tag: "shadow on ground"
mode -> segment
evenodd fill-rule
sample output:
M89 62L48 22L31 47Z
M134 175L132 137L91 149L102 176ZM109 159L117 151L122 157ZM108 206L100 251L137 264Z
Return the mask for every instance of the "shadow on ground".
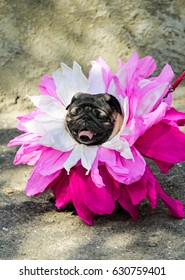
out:
M130 217L128 213L119 208L111 215L99 216L95 216L93 228L88 226L76 216L69 212L63 212L59 213L55 211L55 207L48 201L52 194L48 191L37 197L26 197L24 194L24 189L32 167L24 166L18 166L14 167L12 163L16 150L15 148L10 149L6 147L8 141L20 133L14 129L0 129L1 149L0 158L1 160L0 195L0 259L185 259L185 220L173 218L160 200L156 209L151 209L147 201L143 201L139 208L140 213L138 222L134 222ZM156 167L152 164L152 168L158 179L169 195L180 200L185 203L185 190L184 186L185 176L185 164L179 164L171 170L168 175L161 175Z

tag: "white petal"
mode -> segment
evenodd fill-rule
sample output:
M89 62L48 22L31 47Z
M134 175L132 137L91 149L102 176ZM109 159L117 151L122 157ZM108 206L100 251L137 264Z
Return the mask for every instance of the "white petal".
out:
M98 148L98 146L92 146L90 147L83 145L83 150L81 160L82 165L87 171L86 175L87 174L88 174L95 159L97 154Z
M130 159L134 160L134 158L128 143L127 141L122 141L124 142L122 146L121 156L125 158L126 159Z
M70 77L72 74L72 68L68 67L66 64L62 63L60 64L61 66L63 75L67 76L65 77Z
M105 93L105 84L103 78L102 72L102 68L100 64L95 61L91 61L92 67L89 74L89 87L88 92L94 94L101 93Z
M123 122L123 126L124 128L128 120L129 116L129 106L128 102L129 102L127 95L123 100L124 101L120 102L121 109L122 107L123 109L123 115L124 117Z
M116 97L119 102L123 116L124 116L122 128L123 126L124 128L128 120L129 116L129 103L128 105L129 100L127 96L123 98L120 94L119 96L116 96Z
M73 64L72 81L74 86L77 90L77 92L82 92L87 93L87 91L89 87L89 82L88 80L83 73L80 65L79 65L75 60ZM71 81L71 77L69 77L69 81Z
M53 73L54 83L55 81L57 95L62 101L65 106L69 105L71 101L72 98L77 91L76 90L68 80L66 76L64 75L62 71L57 71Z
M140 88L142 88L146 86L151 83L151 80L147 79L144 79L140 81L139 82L138 84Z
M123 66L116 74L116 75L118 78L121 86L123 90L126 88L126 64L124 65Z
M124 92L124 90L126 86L126 65L124 65L117 73L115 76L117 77L119 83L119 87L120 86L122 91ZM108 89L108 93L109 93L116 97L118 96L117 91L116 83L114 79L113 78Z
M103 146L109 149L118 151L121 155L122 156L127 159L133 159L133 156L128 142L124 139L120 139L120 133L115 136L115 137L110 140L106 142L101 146Z
M63 126L62 128L58 128L56 129L50 130L46 133L43 136L39 141L39 143L45 146L55 148L53 149L59 150L63 152L71 151L76 145L77 143L69 134Z
M83 145L81 145L77 144L74 148L70 155L66 161L64 165L64 167L69 174L70 169L77 164L78 161L81 160L81 163L83 167L87 170L86 174L88 174L96 157L98 146L90 147Z
M83 73L81 69L81 66L76 62L74 62L73 67L73 69L62 63L61 65L62 69L62 71L57 71L53 73L53 76L56 87L56 91L59 98L61 99L65 106L69 105L73 96L77 93L80 92L87 92L89 85L89 83L87 79Z
M115 83L116 82L112 79L109 86L108 91L108 93L114 96L115 97L117 97L117 89Z
M136 112L136 113L138 116L142 115L143 116L151 112L151 111L157 102L162 96L164 94L165 90L168 85L168 83L164 83L159 86L155 88L152 89L145 94L141 100Z
M59 101L54 98L50 96L45 95L43 96L29 96L30 99L36 107L41 109L42 112L47 114L55 119L60 120L64 119L66 112L65 108Z
M57 121L52 119L51 117L44 114L40 114L35 117L35 119L29 121L24 123L24 125L27 129L28 131L36 134L40 136L44 135L47 131L49 131L53 129L57 129L58 128L63 129L64 125L64 122L62 121Z
M144 120L142 134L152 126L162 120L166 114L167 110L169 109L169 105L167 103L163 102L161 102L161 103L156 110L150 113L145 116L144 115Z
M63 166L66 170L69 175L69 173L70 169L77 164L77 163L81 158L83 150L81 145L76 145L70 155L66 161Z

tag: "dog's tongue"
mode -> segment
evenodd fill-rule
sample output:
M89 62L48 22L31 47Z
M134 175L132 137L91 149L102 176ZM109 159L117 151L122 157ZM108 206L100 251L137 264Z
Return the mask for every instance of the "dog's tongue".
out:
M92 139L94 134L90 131L86 130L88 131L82 131L79 133L79 137L83 136L87 136L90 140Z

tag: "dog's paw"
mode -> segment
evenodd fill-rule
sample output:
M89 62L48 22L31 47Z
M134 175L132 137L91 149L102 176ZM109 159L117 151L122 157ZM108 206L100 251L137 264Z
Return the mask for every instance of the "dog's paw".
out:
M58 212L71 212L71 215L77 215L76 209L75 208L73 204L71 203L67 204L66 206L59 208L55 206L55 210ZM54 206L56 201L55 197L51 197L49 200L49 202L53 204Z
M69 204L70 205L63 206L65 207L59 208L55 207L56 211L59 212L71 212L71 215L77 215L76 208L75 210L74 206Z
M55 201L56 201L55 197L51 197L50 199L49 197L49 203L54 204L55 206Z

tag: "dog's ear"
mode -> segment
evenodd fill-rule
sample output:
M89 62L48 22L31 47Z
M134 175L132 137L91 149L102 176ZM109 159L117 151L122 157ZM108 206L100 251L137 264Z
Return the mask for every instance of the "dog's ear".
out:
M118 101L115 97L110 94L103 94L103 97L106 102L107 103L108 103L110 107L114 109L121 115L122 115L122 113L120 105Z
M73 103L74 103L75 100L81 95L83 94L79 92L80 93L76 93L71 100L70 104L68 106L67 104L66 110L68 110L70 105Z

